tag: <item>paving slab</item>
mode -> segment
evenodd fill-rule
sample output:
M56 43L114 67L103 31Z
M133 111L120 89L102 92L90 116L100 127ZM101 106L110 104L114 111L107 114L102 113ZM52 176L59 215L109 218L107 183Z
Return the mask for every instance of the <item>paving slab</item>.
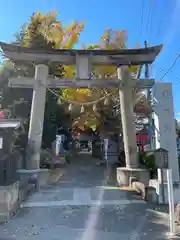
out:
M56 184L43 187L38 193L29 197L28 201L23 204L17 215L12 218L8 223L0 226L0 240L5 239L24 240L28 239L37 240L99 240L152 240L161 240L168 239L169 223L167 207L148 204L143 201L133 192L118 189L116 184L109 186L105 180L108 171L102 167L96 166L94 162L90 163L86 162L75 164L71 164L60 180ZM177 226L177 233L180 230Z
M114 239L138 239L165 239L169 230L167 215L156 211L155 207L141 204L132 204L127 206L123 205L93 206L73 206L26 208L21 209L17 215L8 223L0 226L1 238L28 239L29 236L32 239L59 239L66 239L71 240L90 239L90 235L95 240L108 239L108 237Z

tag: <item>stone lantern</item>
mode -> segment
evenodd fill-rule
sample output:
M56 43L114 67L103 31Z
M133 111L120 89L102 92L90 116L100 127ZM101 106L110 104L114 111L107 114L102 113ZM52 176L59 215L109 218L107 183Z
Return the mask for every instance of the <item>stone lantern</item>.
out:
M164 183L168 181L167 180L166 170L169 166L168 161L168 152L167 150L163 148L159 148L154 151L155 161L156 167L158 168L157 170L158 180L160 184L160 192L162 199L161 198L162 203L165 203L165 190Z
M155 156L155 163L158 168L162 168L164 169L168 168L168 152L167 150L163 148L159 148L158 150L157 148L154 152Z

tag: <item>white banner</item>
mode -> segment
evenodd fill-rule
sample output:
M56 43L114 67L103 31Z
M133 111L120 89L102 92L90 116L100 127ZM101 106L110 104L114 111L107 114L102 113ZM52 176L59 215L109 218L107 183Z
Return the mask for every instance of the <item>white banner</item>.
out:
M56 135L56 150L55 148L56 156L60 155L59 154L60 148L62 140L62 135Z
M105 158L106 162L108 158L107 156L108 146L108 139L104 139L104 150Z

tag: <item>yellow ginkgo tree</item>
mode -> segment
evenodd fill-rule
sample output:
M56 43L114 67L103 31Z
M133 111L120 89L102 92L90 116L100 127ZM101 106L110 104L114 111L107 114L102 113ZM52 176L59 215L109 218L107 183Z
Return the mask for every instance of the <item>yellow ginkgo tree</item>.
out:
M73 115L73 111L77 111L81 112L81 108L83 107L83 112L79 117L74 123L74 126L78 126L82 129L83 128L90 128L94 129L101 125L103 127L103 120L102 112L107 112L108 109L113 107L115 101L118 97L118 93L117 89L85 89L72 89L68 88L68 89L63 90L63 96L62 94L64 100L69 102L73 106L71 109ZM99 44L88 46L85 48L90 50L95 49L122 49L126 48L127 35L126 31L114 31L108 28L104 33ZM112 66L94 66L92 70L92 77L100 79L109 79L117 77L117 71L116 67ZM64 78L75 78L75 66L64 66L64 72L65 70ZM140 66L131 66L130 71L131 69L132 76L136 77L139 67ZM138 94L138 102L141 97L141 93L139 91L135 91L135 95ZM75 36L79 36L79 32L77 32ZM107 101L104 107L103 102ZM99 103L98 99L103 99ZM112 115L112 112L108 114Z
M78 42L81 32L84 30L85 22L74 22L65 28L62 23L57 20L57 12L51 12L43 15L40 11L31 16L30 21L23 36L21 43L22 46L48 49L52 48L59 49L73 49ZM94 129L103 124L103 118L102 114L106 115L105 113L112 109L115 100L118 96L117 89L110 90L108 89L74 89L68 88L66 89L62 89L60 96L62 101L66 107L70 104L71 115L79 113L79 117L74 121L74 125L77 126L85 127ZM107 29L101 38L99 43L85 47L83 46L84 49L122 49L126 48L127 36L127 31L114 31L110 29ZM66 66L50 64L50 74L57 77L70 78L75 78L75 66ZM102 79L116 78L116 67L110 66L94 66L92 70L92 77ZM25 68L26 73L23 74L34 76L34 72L33 71L34 67L30 68L28 65L28 72ZM135 76L138 70L139 66L132 66L131 69L132 75ZM138 102L141 95L139 92L134 94L138 96ZM103 99L99 103L98 99ZM106 102L104 107L105 100Z
M44 14L40 12L36 12L29 17L26 22L27 22L16 34L13 44L25 47L44 50L65 48L72 49L78 40L80 32L83 30L84 23L74 22L66 27L59 21L57 12L51 12ZM62 95L61 89L48 89L46 96L46 103L44 121L43 144L42 148L50 148L56 134L57 129L60 124L70 127L71 125L71 117L64 110L64 105L57 104L57 98ZM5 83L2 88L3 99L1 102L3 109L8 109L8 112L12 112L14 117L22 118L26 120L28 127L31 105L32 93L30 89L15 89L12 91L7 85L8 81L5 76ZM4 76L8 71L8 76L21 76L34 77L35 66L33 62L26 62L12 61L7 60L3 65L2 69ZM49 69L49 74L54 77L60 78L63 77L65 67L57 63L48 63ZM16 109L15 104L22 99L23 99ZM63 94L65 94L64 90Z

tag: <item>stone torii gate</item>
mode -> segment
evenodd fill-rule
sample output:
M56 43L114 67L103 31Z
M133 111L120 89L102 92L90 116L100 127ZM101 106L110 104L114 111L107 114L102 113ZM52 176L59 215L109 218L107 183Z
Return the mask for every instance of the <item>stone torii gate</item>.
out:
M33 93L29 132L29 143L34 142L35 153L29 163L29 169L39 169L40 151L42 138L44 114L46 94L46 88L119 88L119 94L121 105L122 126L123 128L124 144L126 160L126 168L120 168L121 176L128 175L128 178L121 177L121 182L129 181L129 176L140 171L138 163L136 140L136 133L133 118L133 109L132 88L135 87L143 88L152 87L154 80L144 79L132 79L129 69L130 65L137 65L150 64L154 61L156 57L161 51L162 45L148 48L138 49L103 50L72 50L62 49L58 50L54 49L50 50L27 48L0 42L0 46L5 56L10 59L26 63L27 62L34 62L36 66L34 79L24 77L12 78L9 79L9 86L15 88L33 88ZM76 65L76 79L52 79L48 74L48 62L54 62L66 65ZM91 79L92 65L113 65L117 67L118 79L100 79Z

